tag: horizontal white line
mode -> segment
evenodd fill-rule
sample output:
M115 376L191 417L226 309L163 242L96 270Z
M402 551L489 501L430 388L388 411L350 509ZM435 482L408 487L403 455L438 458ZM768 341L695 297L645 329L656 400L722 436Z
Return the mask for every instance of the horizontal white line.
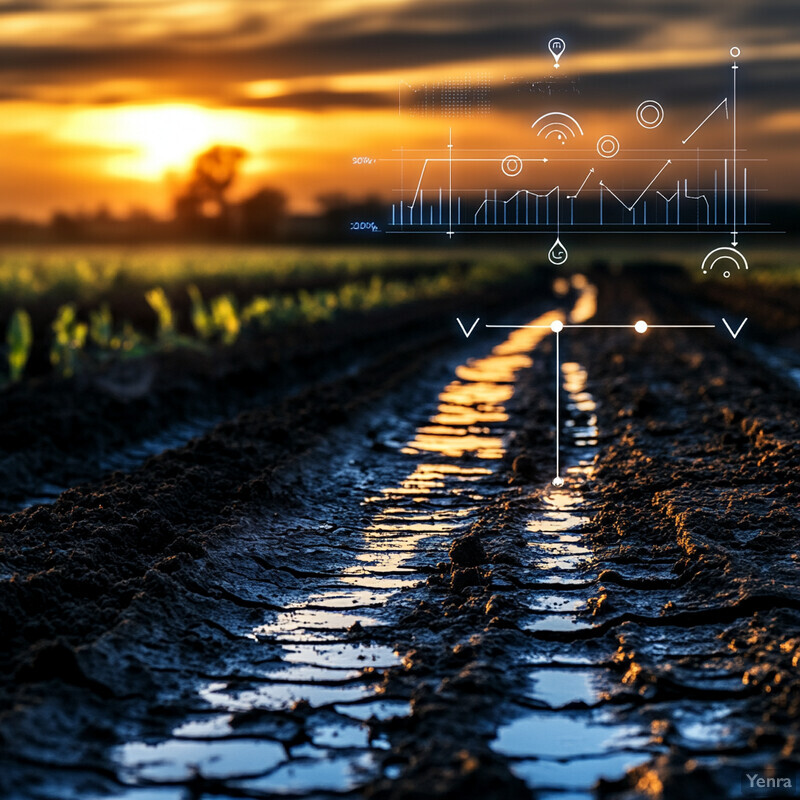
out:
M635 329L635 325L627 324L564 324L562 328L604 328L627 329ZM648 324L648 329L655 328L684 328L688 329L715 328L716 326L712 324L693 325L689 324ZM516 325L486 324L486 328L534 329L549 329L551 325Z

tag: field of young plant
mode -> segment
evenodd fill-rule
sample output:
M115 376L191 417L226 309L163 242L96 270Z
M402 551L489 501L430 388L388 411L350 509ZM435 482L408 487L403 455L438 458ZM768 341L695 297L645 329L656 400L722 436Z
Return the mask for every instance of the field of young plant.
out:
M0 382L12 382L53 370L65 377L111 358L130 358L161 349L233 344L238 338L279 326L316 323L346 313L355 313L477 289L521 275L530 265L521 255L471 254L467 251L409 251L261 249L198 249L175 247L147 249L115 250L105 248L17 250L0 254L0 329L4 332Z

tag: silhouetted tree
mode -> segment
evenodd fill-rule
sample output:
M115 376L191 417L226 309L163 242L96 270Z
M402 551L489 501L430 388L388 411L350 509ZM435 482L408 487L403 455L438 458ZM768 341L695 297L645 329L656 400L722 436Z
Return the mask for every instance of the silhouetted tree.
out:
M227 145L215 145L197 156L194 161L191 176L185 189L175 200L175 216L180 225L189 233L209 233L224 236L230 229L229 208L226 193L237 177L240 162L247 156L246 151L239 147Z

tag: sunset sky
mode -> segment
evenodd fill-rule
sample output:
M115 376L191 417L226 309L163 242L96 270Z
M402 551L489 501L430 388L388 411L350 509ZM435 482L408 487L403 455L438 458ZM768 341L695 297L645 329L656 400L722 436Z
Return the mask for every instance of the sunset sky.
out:
M564 110L580 119L590 152L599 135L613 131L625 149L675 147L731 90L730 47L741 48L739 79L739 140L748 157L768 159L751 164L751 178L773 198L798 198L800 121L800 7L795 0L639 0L558 0L53 0L0 0L0 215L48 216L54 208L92 210L102 203L121 213L139 205L166 214L174 187L197 152L214 143L238 144L250 152L239 193L267 184L287 191L296 210L312 210L315 196L332 191L389 193L398 183L395 161L357 169L351 165L354 154L392 158L400 146L408 150L444 147L451 129L456 147L522 149L538 147L530 123L550 109ZM451 117L412 113L410 87L485 75L491 83L492 113ZM635 121L635 107L645 99L657 99L665 109L664 123L652 136ZM697 147L729 147L729 128L720 114L696 138ZM519 90L521 86L554 78L575 89L555 97ZM557 72L546 45L554 35L568 43ZM616 180L639 180L629 170Z

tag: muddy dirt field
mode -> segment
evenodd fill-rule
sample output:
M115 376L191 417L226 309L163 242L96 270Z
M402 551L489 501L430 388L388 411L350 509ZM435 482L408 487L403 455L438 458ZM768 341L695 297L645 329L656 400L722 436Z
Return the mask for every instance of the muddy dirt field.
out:
M800 447L796 347L800 305L749 287L749 322L737 340L720 324L720 307L738 321L740 297L727 285L686 301L675 272L642 268L619 274L600 266L568 283L544 271L536 284L493 296L417 305L241 347L221 363L162 356L127 372L97 374L68 385L41 382L2 397L3 509L0 521L0 796L9 798L171 800L206 798L510 798L719 798L747 796L748 774L773 778L768 796L781 796L780 780L800 773L800 581L798 569ZM642 319L653 325L716 323L711 328L590 328ZM481 327L465 339L453 321L481 314Z

